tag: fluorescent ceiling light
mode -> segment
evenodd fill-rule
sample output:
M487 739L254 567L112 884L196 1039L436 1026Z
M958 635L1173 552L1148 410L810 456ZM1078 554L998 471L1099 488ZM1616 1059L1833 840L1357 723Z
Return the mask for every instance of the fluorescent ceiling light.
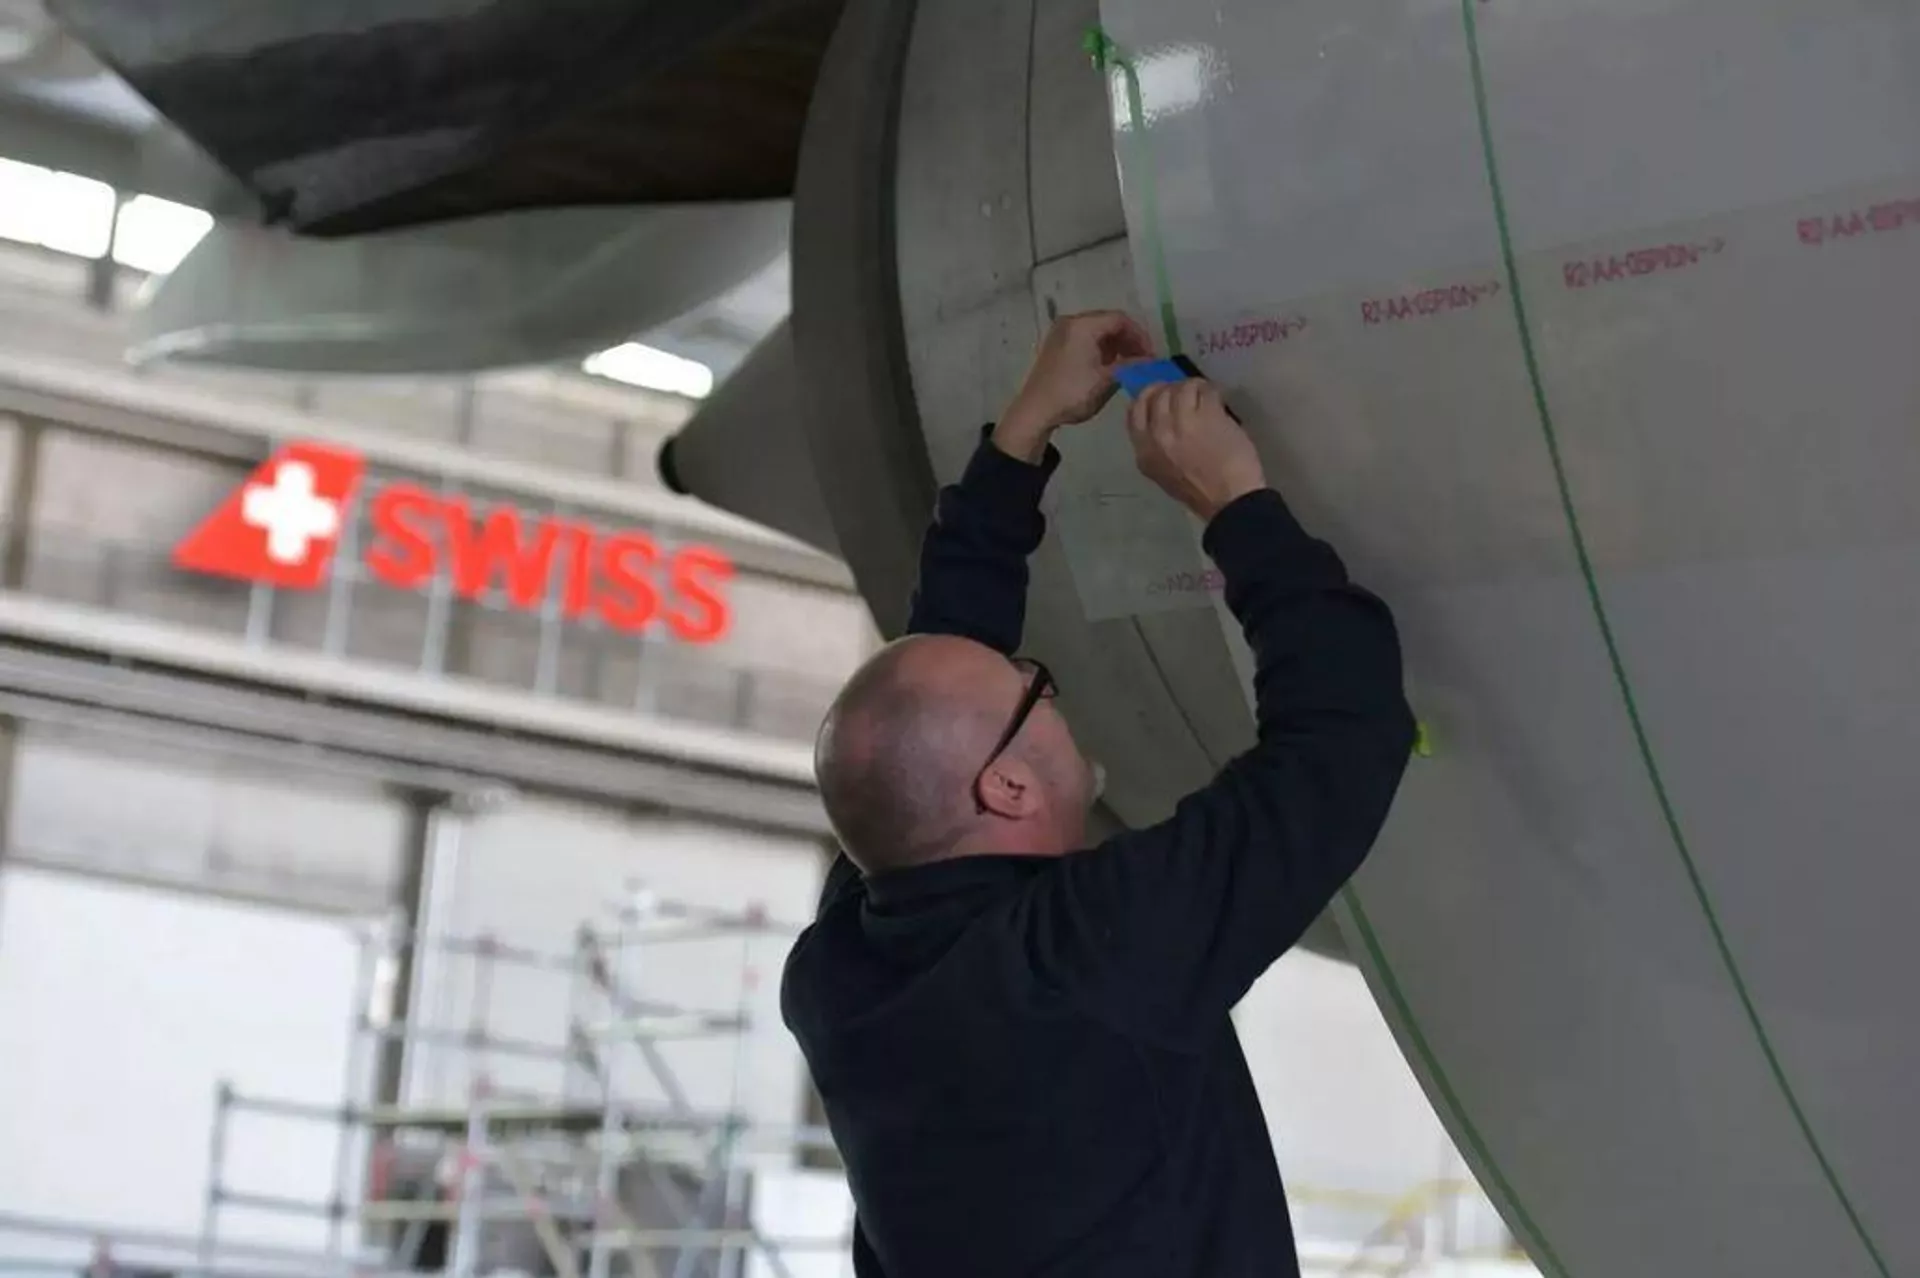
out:
M635 342L629 342L594 355L585 360L583 366L588 373L642 388L676 394L696 399L704 398L711 393L714 383L713 371L706 365Z
M61 172L0 158L0 237L78 256L96 258L106 252L111 236L115 205L114 192L106 184L74 174Z
M163 275L171 272L212 227L214 219L206 212L189 206L141 194L122 206L115 244L115 258L121 264L152 275Z

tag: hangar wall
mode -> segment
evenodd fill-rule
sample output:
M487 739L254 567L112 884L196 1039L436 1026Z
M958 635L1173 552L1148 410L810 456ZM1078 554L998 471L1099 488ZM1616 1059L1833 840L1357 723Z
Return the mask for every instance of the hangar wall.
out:
M29 722L16 728L4 856L6 863L208 891L222 896L363 916L378 916L398 897L409 850L408 809L405 797L371 780L266 766L231 754L189 751L160 733L133 737Z
M117 1229L192 1234L201 1227L218 1082L316 1105L338 1105L346 1092L349 1006L353 997L355 950L347 930L328 916L14 864L0 878L0 1050L6 1062L6 1086L0 1089L0 1212L7 1216L111 1220ZM229 1172L253 1191L322 1202L331 1191L335 1133L316 1124L257 1123L236 1135ZM246 1232L259 1241L318 1248L326 1231L318 1218L280 1214L250 1220ZM37 1242L0 1222L0 1253L17 1254ZM76 1262L87 1254L84 1242L67 1251Z
M132 373L117 361L124 320L80 305L73 291L85 277L76 263L36 250L0 247L0 379L21 390L0 400L0 509L29 594L235 634L261 629L270 642L311 649L338 642L352 656L407 668L443 659L447 673L601 704L644 705L663 714L805 740L836 681L874 642L865 610L834 563L664 493L652 462L660 442L687 413L685 402L550 370L511 372L478 379L296 379L167 367ZM283 598L263 616L245 587L184 577L166 563L172 545L245 477L269 441L296 431L325 440L349 431L418 443L379 474L458 490L475 504L498 502L608 525L653 527L667 539L710 542L732 556L739 570L729 585L732 624L722 641L696 651L672 643L641 646L569 626L544 654L541 621L486 605L447 600L450 648L425 652L435 620L432 591L406 596L349 583L353 621L342 632L336 612L343 594ZM176 419L140 430L4 413L10 401L31 407L26 391L55 386L170 405ZM215 437L192 421L195 408L214 408L241 421ZM444 465L478 456L484 463L477 478L450 478ZM33 436L29 474L20 471L22 430ZM23 520L14 508L29 493L32 513ZM335 582L355 565L344 555Z
M94 705L33 681L46 636L17 623L58 615L64 655L107 678L120 664L107 633L133 627L150 653L215 642L272 672L313 657L333 663L361 687L378 671L483 723L494 706L539 718L572 703L668 743L695 729L753 766L798 770L824 701L875 641L865 610L834 562L663 492L654 474L654 449L688 411L684 402L545 368L458 379L298 379L121 364L124 312L85 306L86 263L35 249L0 246L0 540L5 544L0 653L8 697L0 748L0 1037L9 1066L1 1117L0 1253L47 1255L46 1243L6 1231L7 1217L30 1215L195 1236L203 1227L218 1088L324 1108L373 1099L386 1069L411 1105L464 1107L470 1082L564 1095L569 980L498 969L479 992L473 958L404 949L396 919L419 916L432 935L566 956L582 922L609 927L638 888L676 905L727 911L756 901L776 923L806 918L823 864L819 822L674 812L672 785L619 787L624 745L610 750L596 801L487 788L485 766L394 765L379 739L412 731L414 709L368 703L379 724L364 754L268 743L151 714L142 700ZM716 544L734 561L726 637L704 646L561 625L549 614L381 587L343 553L330 586L309 596L186 575L168 561L173 544L287 438L339 439L368 448L379 478L457 487L469 498ZM772 1003L781 938L770 930L745 947L737 934L683 945L670 960L636 946L627 984L651 1001L737 1013L748 989L738 1100L756 1122L792 1129L806 1117L805 1077ZM338 1172L336 1126L268 1117L232 1106L224 1176L235 1190L319 1202L363 1174L364 1139ZM730 1043L709 1035L661 1046L695 1104L723 1109L736 1099ZM379 1035L353 1030L359 1000L375 1026L403 1007L418 1030L488 1034L549 1052L550 1060L418 1043L384 1061ZM324 1220L225 1207L219 1228L227 1238L318 1248L328 1239ZM653 1077L629 1052L615 1085L635 1099L660 1099ZM79 1259L89 1245L75 1240L52 1253ZM459 840L429 838L457 818Z

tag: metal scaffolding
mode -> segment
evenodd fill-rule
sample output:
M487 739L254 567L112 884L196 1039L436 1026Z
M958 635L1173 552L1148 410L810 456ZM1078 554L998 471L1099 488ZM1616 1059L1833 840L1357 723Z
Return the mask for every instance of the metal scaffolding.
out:
M611 930L584 923L564 954L518 948L491 936L416 936L398 925L362 938L344 1103L333 1107L247 1094L223 1083L217 1091L197 1271L221 1271L224 1216L230 1210L301 1214L328 1222L320 1272L441 1271L458 1278L511 1269L570 1278L742 1278L751 1254L776 1278L791 1278L787 1252L848 1249L847 1239L774 1239L754 1227L749 1208L752 1176L741 1155L751 1148L790 1155L833 1147L826 1129L755 1123L743 1095L753 1046L754 940L793 934L755 908L738 914L651 900L625 906ZM314 1202L248 1192L227 1179L234 1123L248 1117L337 1125L330 1197ZM638 997L632 965L661 947L739 938L737 997L730 1008L691 1008ZM471 964L468 1023L460 1028L386 1017L375 1004L378 980L407 948L415 965L434 955ZM566 1042L553 1045L493 1032L491 988L502 969L554 974L567 979ZM464 1104L371 1100L374 1062L395 1047L411 1062L458 1054L469 1068ZM662 1046L691 1038L730 1044L731 1073L724 1107L698 1107ZM559 1087L516 1091L493 1082L492 1065L514 1061L557 1065ZM632 1096L636 1077L662 1098L641 1103Z
M583 924L563 953L516 947L490 935L443 936L394 925L361 936L343 1101L328 1105L248 1093L224 1083L216 1091L202 1223L196 1237L0 1215L0 1232L95 1246L88 1278L411 1278L427 1272L467 1278L507 1272L562 1278L747 1278L749 1257L767 1278L795 1278L791 1262L806 1253L850 1254L846 1237L772 1237L755 1224L753 1150L785 1155L833 1149L825 1128L755 1122L746 1100L758 979L752 942L793 933L753 910L735 914L653 902L623 908L611 929ZM1486 1237L1491 1211L1472 1183L1446 1178L1402 1195L1291 1187L1294 1208L1332 1208L1369 1222L1364 1235L1301 1253L1306 1271L1358 1275L1412 1275L1463 1258L1518 1261L1507 1236ZM334 1127L330 1193L314 1201L249 1190L229 1178L235 1125L256 1119ZM732 1007L688 1007L641 997L635 966L661 947L732 939L741 942ZM465 1024L434 1024L416 1006L391 1017L378 994L384 977L406 969L403 954L414 964L436 957L470 964ZM565 980L563 1042L548 1042L495 1032L492 992L501 973L512 970ZM325 1249L290 1248L229 1237L226 1215L238 1211L299 1215L326 1223ZM375 1097L381 1056L397 1051L415 1067L453 1058L469 1067L463 1089L432 1078L391 1098ZM669 1060L672 1042L699 1039L729 1044L729 1078L693 1088ZM492 1067L522 1061L555 1066L556 1086L531 1090L498 1085ZM0 1261L0 1273L57 1274L50 1263ZM698 1102L722 1089L724 1103Z

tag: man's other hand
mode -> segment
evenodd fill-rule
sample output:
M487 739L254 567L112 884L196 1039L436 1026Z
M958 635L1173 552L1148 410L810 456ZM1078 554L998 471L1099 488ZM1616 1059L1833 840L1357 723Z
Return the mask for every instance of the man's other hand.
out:
M1104 407L1116 390L1112 371L1121 364L1153 357L1152 341L1142 326L1122 311L1099 311L1061 317L1052 324L1021 387L993 432L993 443L1007 454L1038 463L1055 429L1087 421Z
M1152 386L1131 405L1127 426L1141 473L1204 521L1209 521L1241 495L1267 487L1263 465L1251 438L1229 413L1217 389L1206 380L1192 379Z

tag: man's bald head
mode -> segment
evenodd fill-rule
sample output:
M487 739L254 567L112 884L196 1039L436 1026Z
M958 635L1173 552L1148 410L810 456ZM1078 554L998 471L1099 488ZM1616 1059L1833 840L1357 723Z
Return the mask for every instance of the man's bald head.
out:
M970 850L1031 850L1083 817L1088 794L1076 794L1085 767L1063 722L1049 705L1041 707L1009 748L1003 767L1024 790L1023 802L1004 812L982 813L975 804L974 783L1021 702L1027 679L1007 658L982 644L954 636L914 636L888 645L853 676L830 709L816 744L816 774L827 812L849 856L868 873L920 864ZM1067 823L1056 819L1061 804L1082 808ZM1050 823L1045 830L1011 828L1043 820Z

